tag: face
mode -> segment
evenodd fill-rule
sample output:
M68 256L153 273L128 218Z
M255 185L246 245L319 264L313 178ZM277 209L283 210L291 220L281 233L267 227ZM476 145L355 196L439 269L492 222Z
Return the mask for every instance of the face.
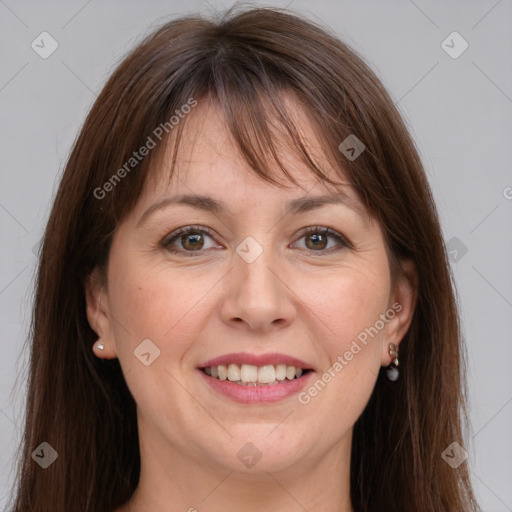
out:
M88 289L88 316L105 347L100 356L119 358L128 386L137 404L141 452L182 456L211 468L244 472L300 471L331 453L348 455L353 426L369 399L381 365L390 365L388 343L399 343L409 325L412 305L410 283L404 276L392 284L382 231L345 180L338 178L340 185L328 187L290 153L283 156L299 185L286 182L284 188L265 182L250 171L233 146L219 110L199 104L187 120L176 172L170 184L164 171L146 187L136 206L120 225L112 241L106 286L92 284ZM323 169L329 168L305 115L294 109L305 140ZM208 197L202 200L177 201L183 195ZM314 201L321 196L330 196L330 201ZM250 385L235 383L241 379Z

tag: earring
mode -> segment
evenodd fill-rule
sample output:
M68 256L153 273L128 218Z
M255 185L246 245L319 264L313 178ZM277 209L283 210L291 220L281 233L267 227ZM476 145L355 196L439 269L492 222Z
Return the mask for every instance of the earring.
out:
M392 358L392 363L388 366L386 371L388 379L391 381L396 381L399 376L398 364L399 366L398 355L398 346L395 344L389 344L389 353Z
M100 350L103 350L104 349L104 345L105 344L101 343L96 342L95 345L96 348Z

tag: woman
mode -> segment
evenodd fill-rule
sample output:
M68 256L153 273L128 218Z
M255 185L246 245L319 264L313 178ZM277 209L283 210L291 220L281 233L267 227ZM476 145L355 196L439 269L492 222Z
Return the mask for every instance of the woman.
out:
M229 10L218 22L193 15L167 23L131 52L111 77L90 112L69 158L45 233L38 274L25 434L14 507L16 511L218 511L222 510L395 511L478 511L463 457L465 413L462 346L453 286L435 207L417 151L393 103L377 78L356 54L333 35L297 15L278 9Z

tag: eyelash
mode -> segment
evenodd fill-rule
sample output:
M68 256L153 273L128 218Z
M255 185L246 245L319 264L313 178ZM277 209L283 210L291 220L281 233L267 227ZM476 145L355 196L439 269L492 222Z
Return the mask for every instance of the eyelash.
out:
M162 246L171 253L180 254L189 257L195 257L200 256L210 249L203 250L189 251L182 249L172 248L171 244L183 234L194 233L206 234L213 239L214 235L209 229L198 225L191 225L176 230L166 237L162 242ZM298 240L310 234L316 234L327 235L338 240L341 248L332 248L317 251L308 249L302 249L312 253L320 253L316 255L328 254L342 250L346 248L352 248L352 244L340 234L333 229L323 226L311 226L301 231Z

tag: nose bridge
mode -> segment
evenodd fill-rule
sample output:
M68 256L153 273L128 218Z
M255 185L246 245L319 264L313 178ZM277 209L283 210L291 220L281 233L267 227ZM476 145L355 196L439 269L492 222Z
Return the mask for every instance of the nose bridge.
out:
M289 295L289 291L278 276L280 267L277 255L273 253L271 245L263 246L254 237L247 237L236 247L236 252L233 256L233 272L230 273L229 292L224 305L225 320L234 321L243 321L254 329L265 329L277 324L282 324L290 320L293 313L293 308Z
M275 263L275 256L272 252L272 248L270 244L264 247L260 244L252 237L248 237L240 243L236 250L237 254L234 259L234 263L236 267L236 273L240 278L240 294L244 294L244 299L256 303L259 297L262 303L267 303L274 302L277 298L279 285L276 281L275 271L271 270Z
M276 271L271 270L275 263L275 258L270 247L266 247L254 260L248 261L242 257L238 257L237 265L240 269L239 274L241 278L240 284L243 291L248 292L251 296L253 291L255 296L266 297L267 300L275 299L277 297L279 285L276 281Z

